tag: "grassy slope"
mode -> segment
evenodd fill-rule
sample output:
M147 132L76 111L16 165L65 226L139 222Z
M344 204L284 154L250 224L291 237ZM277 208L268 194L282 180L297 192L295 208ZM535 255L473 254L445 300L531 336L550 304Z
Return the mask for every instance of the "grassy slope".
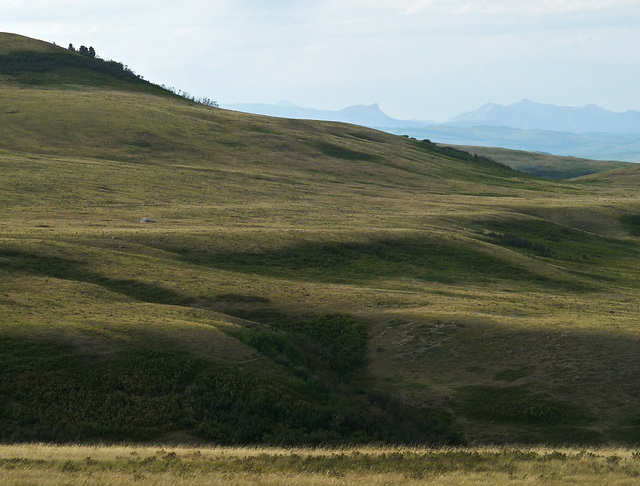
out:
M614 169L633 166L634 164L629 162L592 160L573 157L557 156L541 153L490 147L470 146L458 146L458 148L481 156L488 157L498 162L503 163L514 169L528 174L555 180L563 180Z
M79 85L90 86L147 93L169 97L176 97L176 95L143 79L118 62L86 57L74 51L51 44L35 41L29 38L15 34L0 33L2 42L0 46L0 81L14 85L28 85L66 89L74 89Z
M106 87L88 71L70 90L8 81L0 85L0 274L2 439L115 440L213 440L221 442L294 442L379 440L446 441L458 437L485 442L637 442L640 425L637 409L640 370L637 291L638 251L635 217L639 212L633 168L570 182L554 183L482 163L442 156L419 142L350 125L275 119L217 110L173 98ZM34 41L21 49L47 49ZM152 217L158 223L140 224L141 217Z

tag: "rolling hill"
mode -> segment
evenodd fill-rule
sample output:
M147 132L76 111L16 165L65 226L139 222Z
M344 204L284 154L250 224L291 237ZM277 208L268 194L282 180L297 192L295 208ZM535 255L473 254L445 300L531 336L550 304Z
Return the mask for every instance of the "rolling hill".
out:
M307 444L376 442L449 444L458 443L637 444L639 435L640 333L637 327L640 212L636 166L561 182L539 179L465 152L349 124L271 118L217 109L185 100L143 80L100 70L103 63L33 39L0 33L0 380L0 441L124 441ZM47 53L47 62L14 64L20 59L43 59L32 53Z
M544 153L506 149L493 147L473 146L452 146L454 148L488 158L524 173L554 180L562 180L575 178L610 170L635 166L633 162L613 161L605 161L559 156Z

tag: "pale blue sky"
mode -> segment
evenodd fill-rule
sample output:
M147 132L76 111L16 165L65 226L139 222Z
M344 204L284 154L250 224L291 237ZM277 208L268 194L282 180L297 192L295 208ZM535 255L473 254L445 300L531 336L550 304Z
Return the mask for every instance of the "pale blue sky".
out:
M62 45L92 45L102 58L121 61L149 80L215 99L222 103L291 101L299 105L323 109L339 109L350 105L379 103L382 110L397 118L441 121L489 102L508 104L527 98L537 102L576 106L593 103L614 111L640 110L640 1L632 0L393 0L230 0L208 1L96 0L0 1L0 31L19 33Z

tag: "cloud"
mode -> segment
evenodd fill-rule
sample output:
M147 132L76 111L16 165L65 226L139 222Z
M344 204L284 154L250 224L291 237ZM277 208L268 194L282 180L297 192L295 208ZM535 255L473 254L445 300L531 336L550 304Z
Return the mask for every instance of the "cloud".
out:
M436 4L436 0L422 0L416 3L415 3L404 10L404 14L409 15L415 14L423 10L428 9Z
M514 15L550 15L576 13L586 13L637 6L637 0L545 0L537 2L532 2L528 0L506 0L490 1L474 0L463 3L453 0L421 0L412 4L405 10L405 14L417 14L426 10L435 11L442 13L470 15L474 14L495 15L509 14Z
M450 116L490 101L508 103L526 97L543 102L588 103L639 109L637 53L640 48L640 6L638 0L367 0L233 0L165 2L154 0L0 0L0 29L64 44L93 45L101 57L125 62L148 79L227 102L290 100L302 105L339 108L352 104L380 102L384 109L409 118L445 118L438 110Z

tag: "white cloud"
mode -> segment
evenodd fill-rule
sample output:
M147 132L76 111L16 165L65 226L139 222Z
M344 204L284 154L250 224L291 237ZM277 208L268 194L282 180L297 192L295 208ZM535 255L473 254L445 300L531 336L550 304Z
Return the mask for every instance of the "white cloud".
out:
M417 14L426 10L444 13L463 14L467 15L478 14L499 15L503 14L518 15L549 15L573 13L584 13L638 6L637 0L543 0L538 2L527 0L497 0L492 1L472 0L463 3L455 0L422 0L414 3L405 10L405 14Z

